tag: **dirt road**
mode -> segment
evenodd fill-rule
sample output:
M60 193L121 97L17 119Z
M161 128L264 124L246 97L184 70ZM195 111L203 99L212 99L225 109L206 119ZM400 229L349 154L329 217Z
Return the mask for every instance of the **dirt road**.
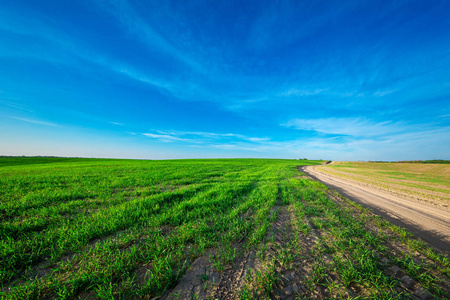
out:
M366 207L369 207L375 213L384 217L393 223L407 229L437 248L446 251L450 251L450 212L422 203L414 201L405 197L400 197L387 192L366 186L361 185L356 182L320 172L320 166L304 166L298 168L300 170L350 199Z

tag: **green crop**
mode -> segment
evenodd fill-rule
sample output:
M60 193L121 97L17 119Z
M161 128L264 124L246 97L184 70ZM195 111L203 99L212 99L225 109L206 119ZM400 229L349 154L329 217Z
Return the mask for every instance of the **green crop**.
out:
M321 163L317 161L254 159L230 159L151 161L63 158L2 158L0 162L0 268L1 296L6 299L77 298L89 297L107 299L151 298L168 293L187 272L197 258L207 256L211 268L222 274L239 267L244 256L257 260L254 268L242 271L243 282L233 295L249 299L280 295L282 272L300 270L306 263L305 272L295 280L304 287L296 290L299 297L312 297L320 286L324 297L349 297L356 286L360 297L378 298L403 297L409 292L396 293L399 280L386 271L379 258L386 257L436 297L445 297L445 287L441 278L448 275L448 260L402 229L394 226L347 200L335 195L320 183L302 177L296 166ZM198 279L203 290L213 289L210 276L205 273ZM419 264L412 254L419 251L428 259L425 264ZM393 243L405 245L402 253L392 252Z

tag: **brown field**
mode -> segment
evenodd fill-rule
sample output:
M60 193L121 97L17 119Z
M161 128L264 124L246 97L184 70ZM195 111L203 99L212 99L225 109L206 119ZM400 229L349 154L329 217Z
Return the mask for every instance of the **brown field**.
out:
M400 195L410 197L425 202L436 205L445 209L450 209L450 164L397 163L350 162L336 162L329 165L324 165L319 168L320 171L332 175L355 181L361 184L366 185Z

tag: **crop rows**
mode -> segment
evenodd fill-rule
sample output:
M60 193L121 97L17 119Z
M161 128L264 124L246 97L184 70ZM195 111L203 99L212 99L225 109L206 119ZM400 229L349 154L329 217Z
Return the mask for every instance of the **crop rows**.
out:
M432 249L406 232L334 193L321 184L303 176L297 169L298 165L319 163L314 161L237 159L228 160L140 161L114 160L85 160L67 161L61 160L50 163L32 163L4 166L0 168L1 205L0 278L3 298L20 299L60 298L102 299L167 298L238 298L245 299L262 298L283 299L291 297L316 298L333 297L394 298L434 296L440 298L448 297L450 269L448 258Z

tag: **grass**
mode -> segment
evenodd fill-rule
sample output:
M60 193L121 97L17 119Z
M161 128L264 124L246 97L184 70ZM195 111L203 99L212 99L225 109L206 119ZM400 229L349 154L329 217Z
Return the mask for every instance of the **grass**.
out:
M294 282L302 287L295 290L298 299L321 298L403 299L411 297L421 286L429 294L438 299L446 299L449 295L449 262L447 257L430 248L403 229L391 224L358 205L327 189L319 183L306 179L293 178L284 184L283 195L287 201L284 203L291 209L292 237L272 256L266 247L261 247L266 253L261 270L255 274L251 274L241 293L241 299L261 298L267 299L285 295L286 286ZM295 279L287 282L283 280L284 274L291 274L295 272ZM413 285L408 287L401 281L406 278L412 278ZM401 272L397 275L390 271L395 265ZM271 243L271 239L266 237L266 243ZM278 268L282 270L278 273L273 270ZM312 235L315 239L309 240Z
M282 278L285 271L297 272L294 281L304 288L297 289L298 297L310 297L314 295L347 297L392 298L407 296L414 291L403 288L397 277L390 273L380 258L389 258L390 264L398 266L419 285L438 298L444 298L447 294L450 265L448 259L408 233L334 193L321 184L301 176L296 166L321 163L317 161L238 159L147 161L87 159L34 158L0 158L0 267L1 297L6 299L77 298L91 297L105 299L152 298L171 290L196 259L208 253L211 266L221 274L230 268L238 268L237 262L246 252L256 251L257 267L246 271L246 282L235 291L235 296L245 299L272 297L284 289ZM205 290L210 280L205 275L199 279ZM283 239L275 244L275 232L282 230ZM274 223L283 220L282 229L273 229Z

